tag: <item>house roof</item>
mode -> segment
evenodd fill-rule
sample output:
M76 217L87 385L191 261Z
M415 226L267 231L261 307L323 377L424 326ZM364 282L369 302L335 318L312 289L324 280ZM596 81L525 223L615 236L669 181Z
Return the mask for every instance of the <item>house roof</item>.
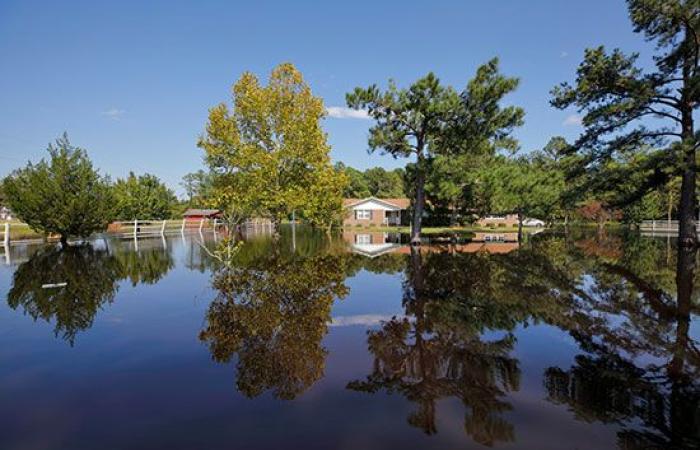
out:
M351 198L347 198L343 200L343 206L346 207L356 206L357 205L368 201L373 200L377 202L386 204L386 205L404 210L410 206L410 200L407 198L388 198L382 199L374 197L369 197L367 198L359 199Z
M191 208L186 210L183 215L186 216L210 216L215 215L220 213L220 211L216 209L195 209Z

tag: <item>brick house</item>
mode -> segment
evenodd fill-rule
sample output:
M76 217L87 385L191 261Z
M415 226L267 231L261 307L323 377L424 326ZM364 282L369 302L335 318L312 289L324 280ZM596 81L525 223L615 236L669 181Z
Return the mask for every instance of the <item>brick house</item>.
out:
M343 223L344 227L367 226L398 226L408 223L407 211L411 201L406 198L380 199L372 197L361 199L344 199L344 206L346 213Z
M518 227L518 218L517 214L507 214L505 215L488 215L484 217L477 220L476 224L481 227Z

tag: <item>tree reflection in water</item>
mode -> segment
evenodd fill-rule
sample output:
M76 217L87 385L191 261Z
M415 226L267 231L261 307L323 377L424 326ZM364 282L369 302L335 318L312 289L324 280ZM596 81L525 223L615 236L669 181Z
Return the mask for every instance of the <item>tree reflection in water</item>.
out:
M14 309L20 307L35 320L40 319L55 323L54 332L73 346L78 333L91 328L95 316L104 304L112 302L119 287L119 280L128 279L133 286L142 283L157 283L174 265L172 255L161 246L146 248L136 251L127 248L123 243L114 242L104 249L90 245L71 246L65 249L52 246L39 250L27 261L18 266L13 277L13 283L7 297L8 305ZM53 284L57 286L44 287Z
M466 408L465 431L477 442L486 445L515 440L515 429L501 415L512 408L506 396L519 388L519 363L511 354L516 341L516 327L545 322L573 335L582 350L572 369L547 368L544 385L551 401L569 404L578 419L620 424L619 443L621 449L700 448L700 352L689 332L692 315L700 308L693 287L697 280L695 251L684 251L674 259L664 241L602 234L589 238L548 235L538 237L508 255L423 253L413 250L406 267L403 299L406 319L395 318L368 332L368 346L375 359L373 371L365 380L351 381L348 388L373 393L384 390L401 394L419 406L407 421L429 433L436 433L436 400L449 397L458 398Z
M506 393L519 389L520 375L518 361L510 355L516 340L509 327L513 322L506 304L485 301L488 293L486 276L491 268L486 257L475 255L422 254L416 249L412 249L406 273L403 303L408 318L402 319L395 318L383 324L382 329L368 331L368 346L375 359L373 372L365 380L349 382L348 388L373 394L381 390L398 393L417 404L417 410L409 416L408 423L431 435L436 432L436 403L440 398L454 397L459 398L467 410L464 425L465 431L482 445L493 445L496 441L514 441L514 428L500 414L511 409L511 405L505 400ZM501 336L487 339L481 335L486 328L502 330Z
M639 248L636 242L634 248L620 248L617 256L584 259L586 272L593 277L588 294L579 298L578 308L595 311L601 320L594 326L583 322L569 330L584 352L576 356L574 366L566 370L553 366L545 371L545 387L552 402L567 404L579 420L619 424L618 444L621 449L673 449L700 448L700 353L698 342L690 336L691 315L697 314L700 307L693 289L696 279L696 250L679 249L675 274L675 287L671 281L672 266L664 267L663 260L672 260L653 248Z
M206 328L200 332L200 339L208 344L213 359L218 362L228 362L237 354L237 389L250 398L270 389L276 398L293 399L302 393L323 375L327 351L320 342L326 334L333 300L347 295L347 288L344 283L346 254L342 253L327 253L314 256L284 255L279 246L275 246L266 253L254 258L247 257L244 263L219 269L213 276L213 286L218 292L206 315Z
M117 246L112 249L113 256L119 261L121 268L121 274L120 278L128 279L134 287L140 284L154 284L161 280L175 265L174 259L171 252L162 244L160 239L152 239L140 244L140 248L135 251L124 246Z
M402 297L404 318L396 317L369 331L366 344L375 361L369 376L347 383L350 389L371 393L386 391L403 396L416 407L407 422L429 434L438 432L437 405L441 399L456 399L464 406L464 431L475 441L488 446L516 440L518 430L508 414L515 404L509 395L520 388L520 365L514 353L521 327L544 322L572 335L579 347L572 367L549 367L542 373L547 400L567 406L577 420L617 426L620 449L700 448L700 354L697 330L691 330L699 312L697 254L693 251L677 251L666 241L619 235L538 235L512 253L504 254L411 251L410 255L390 254L370 259L346 253L340 242L298 233L293 249L282 234L281 240L259 239L246 243L234 265L228 268L207 259L201 270L214 269L212 283L218 294L206 314L206 325L199 335L217 362L237 361L236 386L250 398L268 391L282 399L294 399L323 376L326 354L322 341L328 331L332 302L348 293L344 280L362 269L377 273L403 273ZM100 306L113 301L121 279L128 278L132 284L157 282L174 266L169 251L142 248L138 253L85 246L66 249L46 248L17 268L7 302L13 309L21 308L31 317L55 323L55 333L73 344L78 333L90 327ZM65 287L43 288L44 283L65 283Z
M96 249L88 245L64 248L53 247L46 248L35 253L29 260L18 267L14 274L12 287L9 292L7 302L14 309L20 307L35 320L55 321L54 333L73 345L77 333L91 327L95 315L102 305L112 301L118 288L117 280L121 277L122 268L118 261L105 250ZM44 284L67 283L63 286L44 288Z

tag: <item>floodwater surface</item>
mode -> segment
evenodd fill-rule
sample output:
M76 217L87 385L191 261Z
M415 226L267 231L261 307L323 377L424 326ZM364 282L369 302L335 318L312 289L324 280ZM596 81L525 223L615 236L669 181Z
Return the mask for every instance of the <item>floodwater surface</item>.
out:
M476 449L485 447L535 449L679 449L700 447L700 302L697 290L697 253L677 250L671 240L620 233L548 232L530 236L522 242L460 242L439 239L416 250L403 244L404 237L380 233L348 233L330 238L307 229L283 228L279 236L250 235L229 260L218 248L222 236L211 233L135 240L107 237L64 251L52 246L19 246L8 249L0 274L0 396L0 449Z

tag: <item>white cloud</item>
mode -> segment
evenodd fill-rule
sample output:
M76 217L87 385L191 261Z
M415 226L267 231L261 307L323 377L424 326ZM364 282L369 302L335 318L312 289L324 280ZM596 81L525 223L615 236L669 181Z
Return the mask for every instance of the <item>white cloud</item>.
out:
M568 52L564 51L563 50L560 54L560 58L565 58L569 56Z
M390 320L395 317L401 320L402 316L397 316L374 314L364 314L366 315L361 315L339 316L333 317L328 326L335 327L358 326L374 326Z
M111 119L116 120L117 120L124 115L126 111L121 109L115 108L111 108L109 109L101 112L101 116L102 115Z
M566 126L581 126L582 124L582 118L580 115L576 114L571 114L563 121L563 125Z
M340 119L368 119L370 118L366 110L357 110L345 107L337 106L330 106L326 108L326 110L329 117Z

